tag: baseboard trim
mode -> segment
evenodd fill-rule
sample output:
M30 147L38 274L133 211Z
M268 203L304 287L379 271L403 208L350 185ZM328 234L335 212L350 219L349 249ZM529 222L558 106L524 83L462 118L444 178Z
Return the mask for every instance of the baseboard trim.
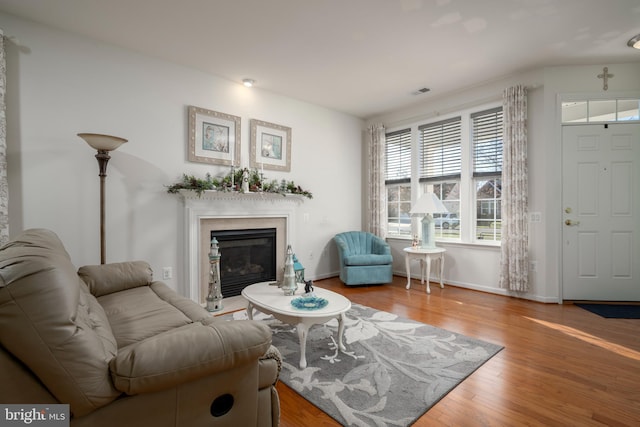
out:
M454 286L467 289L505 296L513 297L523 299L544 303L561 303L557 298L525 293L519 293L506 289L486 286L470 283L451 281L447 281L445 278L445 285ZM406 272L393 272L394 276L406 277ZM431 276L431 282L438 282L440 279L436 276Z

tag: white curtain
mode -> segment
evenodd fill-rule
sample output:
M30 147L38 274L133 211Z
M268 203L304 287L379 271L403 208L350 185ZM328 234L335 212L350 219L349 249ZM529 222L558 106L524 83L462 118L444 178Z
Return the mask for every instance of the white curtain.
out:
M4 34L2 29L0 29L0 245L9 241L8 206L8 192L7 171L6 148L6 107L5 103L6 85L6 70Z
M502 195L502 231L501 248L502 252L500 286L514 291L525 292L529 290L528 269L528 182L527 159L527 92L525 86L515 86L505 90L503 96L503 109L504 125L503 148Z
M386 191L384 182L385 178L385 127L381 124L375 124L369 127L368 135L369 171L368 196L368 231L383 238L386 237L387 228L386 201Z

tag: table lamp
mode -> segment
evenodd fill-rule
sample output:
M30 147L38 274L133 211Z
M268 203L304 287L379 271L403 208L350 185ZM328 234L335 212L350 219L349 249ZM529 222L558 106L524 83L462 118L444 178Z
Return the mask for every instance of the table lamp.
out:
M435 248L435 222L432 215L434 213L445 213L449 211L435 194L431 192L427 192L417 201L410 211L410 215L424 215L421 222L422 228L422 241L421 248L427 249L431 249Z

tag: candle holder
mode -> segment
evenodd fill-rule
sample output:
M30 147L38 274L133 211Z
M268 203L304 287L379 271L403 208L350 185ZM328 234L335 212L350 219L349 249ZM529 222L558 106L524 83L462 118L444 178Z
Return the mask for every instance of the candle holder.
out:
M284 273L284 277L283 282L281 288L283 291L285 296L289 296L294 295L297 288L296 278L295 274L293 256L293 252L291 246L292 245L288 245L286 255Z
M250 192L249 185L249 170L245 167L242 172L242 178L241 189L242 193L248 193Z
M230 168L231 182L231 191L235 191L235 168L233 164L232 164Z

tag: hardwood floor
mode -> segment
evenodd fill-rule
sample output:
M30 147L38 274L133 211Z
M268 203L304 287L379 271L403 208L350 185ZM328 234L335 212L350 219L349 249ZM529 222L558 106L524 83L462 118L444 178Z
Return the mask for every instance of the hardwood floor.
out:
M506 347L454 389L417 421L413 426L640 426L640 320L624 319L605 319L572 305L545 304L447 286L443 290L433 282L429 296L418 280L412 280L412 289L405 290L406 278L395 276L391 285L365 287L347 287L336 278L318 281L314 284L342 294L354 302L500 345ZM281 403L281 427L288 427L341 425L279 381L278 387Z

